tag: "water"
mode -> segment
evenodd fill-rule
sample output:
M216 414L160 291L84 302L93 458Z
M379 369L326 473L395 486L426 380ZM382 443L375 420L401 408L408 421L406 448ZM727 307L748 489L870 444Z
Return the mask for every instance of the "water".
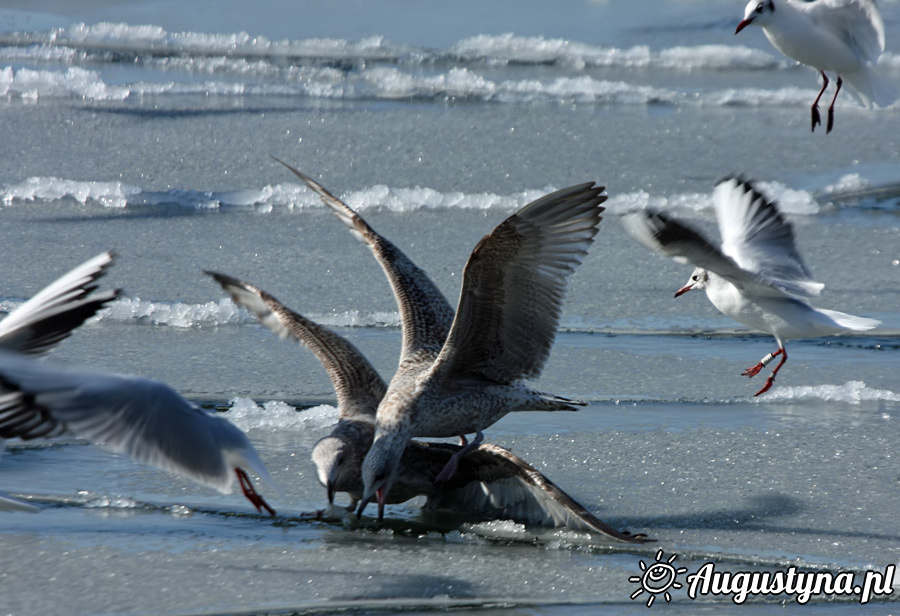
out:
M792 566L830 572L880 570L900 560L898 477L892 457L900 434L900 217L900 118L897 108L868 112L842 94L833 134L809 133L808 106L816 92L815 75L775 54L758 29L732 36L744 3L659 1L651 12L632 2L379 3L243 2L27 2L11 0L0 11L0 241L6 246L0 307L9 311L68 268L109 247L121 254L106 283L123 288L123 298L57 350L56 360L162 379L190 398L222 410L250 435L286 495L269 495L280 516L261 518L238 495L223 495L74 440L9 444L0 462L0 490L32 498L40 513L0 512L0 609L4 613L243 613L355 610L367 613L464 608L487 614L647 613L632 577L661 550L693 573L710 560L723 570L778 571ZM388 378L400 349L397 310L375 260L270 154L293 163L342 197L431 274L449 298L457 297L464 261L479 238L514 210L547 191L591 179L609 185L608 214L588 259L573 278L560 333L539 388L591 402L577 414L518 414L489 429L488 439L513 449L608 523L658 539L648 546L612 546L580 533L529 530L507 522L474 524L420 512L416 503L391 508L385 527L309 521L299 515L324 505L309 457L310 448L336 421L330 382L309 352L271 337L200 272L213 269L246 279L353 340ZM700 293L671 299L691 269L652 255L622 233L619 215L647 205L665 207L715 236L710 194L717 180L734 171L753 177L791 214L801 251L825 289L819 305L883 320L873 333L790 342L790 358L772 391L760 399L741 371L775 348L771 341L720 316ZM900 83L900 2L881 2L889 43L879 70ZM728 609L730 596L690 599L682 587L663 610ZM826 605L815 595L816 610L844 614L854 609L854 596ZM783 608L759 603L750 612ZM868 611L894 611L879 602Z

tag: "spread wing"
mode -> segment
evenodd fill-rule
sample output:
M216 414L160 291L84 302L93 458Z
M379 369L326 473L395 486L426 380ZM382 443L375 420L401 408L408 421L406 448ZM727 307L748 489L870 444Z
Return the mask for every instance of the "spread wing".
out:
M289 309L268 293L250 284L220 273L205 271L212 277L229 293L235 302L251 311L261 323L281 338L289 338L303 343L314 353L328 373L336 392L340 419L346 419L361 415L373 415L386 390L385 382L367 359L352 343L330 330Z
M101 444L135 459L190 478L225 493L230 492L235 467L247 467L275 487L256 450L242 431L224 419L210 415L162 383L142 378L84 371L46 362L39 362L17 354L0 352L0 438L32 438L66 432Z
M813 280L796 247L793 229L780 212L776 203L767 199L748 182L740 178L730 178L718 183L713 195L716 214L722 239L722 252L733 259L742 269L756 274L789 293L806 297L814 297L820 293L823 285Z
M539 375L549 355L557 330L569 276L582 261L597 232L606 195L601 194L606 188L595 186L592 182L560 190L535 201L508 218L482 239L473 251L465 268L458 310L447 340L434 366L446 376L479 378L507 384L522 378L533 378Z
M856 54L861 61L875 63L884 51L885 45L884 24L879 10L874 0L818 0L814 2L798 2L794 4L806 12L812 21L846 43Z
M426 273L413 263L403 252L373 229L352 209L308 176L283 161L275 159L289 169L311 189L319 195L322 200L348 228L354 237L368 246L386 274L397 302L402 324L403 339L400 362L414 357L421 349L437 353L445 341L453 319L453 310L444 296Z
M741 268L734 260L724 254L696 230L660 212L652 210L642 210L623 217L622 222L628 232L638 241L659 254L670 257L681 263L689 263L715 273L740 288L758 295L783 297L784 293L766 280Z
M114 253L107 251L78 266L43 289L7 316L0 324L0 349L36 355L46 354L118 294L116 290L90 295L97 288L95 282L104 275L115 259Z
M427 506L452 510L493 519L509 519L529 525L565 528L599 533L622 542L637 543L647 541L647 539L614 529L592 514L544 475L513 453L497 445L483 444L462 458L456 474L449 482L436 485L436 494L431 497ZM434 449L446 450L446 457L452 454L456 446L442 443L427 443ZM445 459L438 455L434 476L439 472Z

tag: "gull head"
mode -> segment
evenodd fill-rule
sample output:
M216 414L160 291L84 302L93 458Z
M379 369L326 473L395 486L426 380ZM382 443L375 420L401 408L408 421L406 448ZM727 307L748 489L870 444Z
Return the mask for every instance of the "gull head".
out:
M750 24L764 26L769 23L774 15L775 9L774 0L751 0L747 5L745 9L744 19L738 25L735 31L735 35Z
M678 297L692 290L703 290L708 286L709 278L709 272L702 268L696 268L692 273L687 284L681 288L675 293L674 297Z
M331 435L318 440L312 452L312 459L316 467L319 482L326 488L329 503L333 505L336 492L341 492L358 490L361 483L360 470L361 459L355 448L344 437Z
M357 512L357 517L361 516L368 503L377 497L379 522L383 520L384 506L387 495L395 479L406 443L395 433L389 433L380 437L377 435L362 464L362 475L364 487L363 494Z

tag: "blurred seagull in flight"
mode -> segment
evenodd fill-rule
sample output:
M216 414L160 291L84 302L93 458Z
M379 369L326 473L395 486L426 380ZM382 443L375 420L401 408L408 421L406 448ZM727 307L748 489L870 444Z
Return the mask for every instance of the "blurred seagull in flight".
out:
M87 320L93 316L107 303L117 297L118 289L96 293L96 281L104 275L115 259L115 253L106 251L79 265L43 289L12 312L0 322L0 349L37 356L45 355ZM38 509L0 492L0 510L16 510L34 511ZM4 444L0 437L0 455Z
M823 84L811 108L812 131L821 123L818 104L829 83L826 71L834 72L837 76L835 93L828 109L826 132L831 132L834 121L834 104L845 79L868 109L874 103L882 107L890 105L897 97L896 92L886 80L872 69L870 64L875 64L885 49L884 25L875 0L816 0L811 2L796 0L751 0L746 6L744 18L737 26L735 35L749 25L760 25L768 39L782 53L817 70L823 78Z
M229 493L235 474L245 495L258 510L276 514L257 492L243 467L247 467L274 486L259 456L243 432L226 420L208 414L164 384L147 379L79 370L27 357L45 355L108 302L117 297L118 289L95 293L97 281L115 261L114 252L104 252L74 269L38 293L0 322L0 439L17 438L24 440L70 434L91 440L160 468L182 474L225 493ZM0 505L14 506L13 499L0 494Z
M69 434L90 440L140 461L190 478L224 493L230 493L236 477L244 494L257 510L274 516L275 512L257 492L244 468L248 468L271 485L275 486L256 450L242 431L224 418L213 416L187 400L163 383L144 378L77 369L50 362L38 361L19 354L0 352L0 437L28 439Z
M696 266L687 284L675 293L675 298L691 290L705 290L710 301L719 311L748 326L775 336L778 349L744 372L744 376L753 377L777 357L781 359L756 397L769 390L778 372L787 359L784 342L790 339L824 336L851 331L867 331L878 325L880 321L811 306L804 298L819 296L824 284L813 281L795 246L793 229L779 211L776 203L768 200L748 182L739 178L729 178L719 184L714 191L714 203L722 244L719 249L695 230L659 212L646 210L623 217L623 223L633 237L656 252Z

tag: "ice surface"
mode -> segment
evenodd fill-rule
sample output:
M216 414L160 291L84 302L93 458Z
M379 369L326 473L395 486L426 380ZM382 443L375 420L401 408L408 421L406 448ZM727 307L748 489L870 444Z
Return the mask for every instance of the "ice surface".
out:
M5 247L0 309L11 310L63 272L101 250L116 248L121 257L99 286L123 289L122 297L56 349L56 361L157 378L247 431L285 496L272 498L279 517L260 516L240 494L224 495L77 440L10 442L0 461L0 490L41 510L0 513L0 611L12 613L244 613L467 609L477 613L648 613L629 579L661 549L691 571L708 561L726 570L777 571L793 564L810 570L864 572L898 562L896 444L900 438L900 269L897 172L900 132L898 106L872 113L841 95L833 134L809 132L809 106L817 90L815 74L778 55L759 31L733 36L740 9L730 0L643 3L515 0L449 3L262 0L250 6L237 0L61 3L57 0L8 0L0 10L0 243ZM589 535L420 511L421 502L389 507L384 526L369 518L303 516L328 506L309 452L338 419L330 378L308 348L279 340L231 302L201 270L212 269L245 279L353 341L386 379L395 371L401 343L396 302L369 252L271 154L298 166L346 201L425 269L454 304L467 258L478 240L513 210L553 189L593 179L609 186L608 212L584 265L572 276L561 329L537 388L590 402L578 413L518 413L487 429L486 439L512 449L609 524L658 539L652 546L616 546ZM740 375L775 344L721 316L702 295L671 298L691 269L653 255L621 232L618 215L644 207L663 207L716 237L711 195L717 180L735 172L756 179L792 218L802 256L825 287L820 306L884 320L883 327L859 335L790 341L790 358L769 394L753 398L760 384ZM889 49L877 69L897 81L900 1L882 2ZM722 611L730 597L689 600L682 590L652 610ZM853 598L815 597L809 611L855 614ZM785 611L778 602L738 608L749 613ZM892 602L869 611L896 612Z
M311 429L328 427L334 425L337 420L337 409L329 405L322 405L305 409L301 411L281 401L269 401L259 405L249 398L240 397L233 399L231 409L227 412L226 417L244 431L255 429L273 430L278 429Z

